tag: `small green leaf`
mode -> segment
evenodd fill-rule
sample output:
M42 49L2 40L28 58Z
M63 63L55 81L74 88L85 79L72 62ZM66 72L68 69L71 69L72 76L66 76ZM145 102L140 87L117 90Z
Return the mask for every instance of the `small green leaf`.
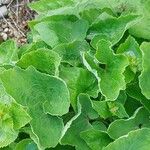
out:
M29 53L24 54L21 58L17 63L18 66L25 69L32 65L33 66L38 70L42 72L47 73L51 75L56 75L56 77L59 73L58 68L60 64L61 59L57 53L53 51L46 49L37 49L39 50L29 52Z
M123 118L128 117L128 115L125 110L124 106L120 103L115 101L116 102L104 101L92 101L94 110L97 111L100 116L101 117L105 119L109 118L113 116L117 116L119 118Z
M10 108L11 114L13 121L13 125L14 129L17 129L15 130L19 129L31 121L31 118L25 110L25 108L24 108L20 105L16 103L12 103L12 107Z
M92 150L101 150L111 142L112 142L112 139L110 138L106 132L100 131L101 130L89 129L91 130L87 130L80 133L81 139L82 137L87 144Z
M94 110L97 111L100 116L101 117L105 119L111 117L112 115L110 111L109 112L109 108L106 101L92 101Z
M94 121L92 124L93 128L97 130L106 131L107 129L106 125L102 122L100 121Z
M62 59L62 62L64 62L68 63L73 66L77 66L81 64L82 62L82 58L80 53L83 52L85 52L89 50L90 48L89 44L85 41L73 41L75 42L65 44L61 44L55 47L53 50L54 51L58 53Z
M124 74L126 78L126 82L128 83L132 81L134 79L136 72L141 71L142 55L142 53L140 49L139 45L135 39L131 36L129 36L124 43L119 46L117 50L117 53L122 53L126 55L129 61L129 65Z
M8 145L16 139L18 135L18 130L14 130L13 125L13 120L11 116L9 110L10 108L11 107L0 103L0 136L1 134L0 139L0 148L3 147L7 146Z
M15 150L38 150L37 146L36 145L31 139L25 139L16 144Z
M18 134L20 128L24 126L28 123L29 123L31 119L29 115L27 113L23 107L15 102L14 103L14 99L7 94L4 89L3 85L0 82L0 148L9 145L11 143L17 138Z
M9 65L15 66L14 65L15 63L18 59L17 52L17 48L16 44L13 40L9 40L5 42L3 42L0 46L0 66Z

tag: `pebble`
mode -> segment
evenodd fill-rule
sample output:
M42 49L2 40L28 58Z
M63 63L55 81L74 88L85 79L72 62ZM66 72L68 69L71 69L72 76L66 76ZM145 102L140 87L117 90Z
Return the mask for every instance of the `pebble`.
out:
M10 30L7 28L5 28L4 31L6 33Z
M8 14L8 10L6 6L4 5L5 6L0 6L0 18L4 18L2 17L5 16Z
M7 26L7 24L5 22L3 25L2 23L2 27L4 30Z
M9 4L11 1L12 0L0 0L0 4Z
M1 36L5 42L7 40L8 36L6 33L1 33Z

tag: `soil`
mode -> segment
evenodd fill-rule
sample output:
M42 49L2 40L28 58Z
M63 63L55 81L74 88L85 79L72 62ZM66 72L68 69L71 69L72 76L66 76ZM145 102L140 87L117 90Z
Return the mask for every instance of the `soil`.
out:
M8 10L8 14L7 16L3 16L0 20L0 43L10 38L12 38L17 41L18 45L21 45L27 42L27 33L29 30L28 25L27 25L30 20L34 19L35 13L28 8L27 4L33 1L34 0L12 0L6 5Z

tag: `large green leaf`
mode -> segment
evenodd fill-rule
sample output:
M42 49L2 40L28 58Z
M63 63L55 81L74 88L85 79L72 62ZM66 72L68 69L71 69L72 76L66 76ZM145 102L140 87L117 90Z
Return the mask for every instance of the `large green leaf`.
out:
M85 69L76 67L64 67L62 66L60 70L60 77L65 80L70 92L71 98L71 103L74 108L76 108L77 102L77 96L81 93L86 93L90 95L91 96L96 98L98 95L99 90L98 89L98 85L96 79L93 74Z
M40 13L44 13L50 10L52 10L67 6L68 5L72 5L73 3L73 1L71 0L61 0L63 1L55 0L57 1L49 0L42 0L34 2L29 5L30 7L31 8L36 11Z
M17 67L13 68L15 69L11 69L2 73L1 78L5 87L7 92L14 97L17 102L25 106L31 107L31 108L35 105L39 103L42 103L45 112L54 115L60 115L60 116L68 112L69 106L70 105L69 98L69 93L66 84L62 80L52 76L41 73L35 70L34 67L30 67L25 70L23 70Z
M100 40L97 44L97 50L95 56L97 60L97 62L95 59L95 61L87 55L83 56L83 61L88 70L92 72L97 78L99 83L99 87L101 92L106 98L108 100L112 100L110 101L116 100L119 94L120 90L124 90L126 85L124 78L123 71L124 73L125 69L128 65L128 61L126 57L121 54L115 54L111 48L111 46L110 42L104 40Z
M92 104L89 98L86 94L80 94L78 97L77 113L66 125L64 129L63 134L61 141L61 144L70 145L75 146L77 150L90 150L90 149L87 145L85 141L80 137L80 134L81 132L92 128L92 126L89 122L88 117L92 119L93 117L93 119L97 117L97 115L93 108L92 109Z
M59 78L44 74L37 71L32 67L27 68L29 69L23 70L17 67L13 68L15 69L10 69L4 72L1 76L1 78L5 87L7 92L14 97L17 102L23 105L28 107L28 111L31 117L32 117L31 126L33 130L33 132L38 138L39 143L44 147L53 147L57 145L63 128L63 123L62 119L54 115L58 115L60 116L68 112L70 103L69 97L69 93L65 83L60 79Z
M113 45L117 43L123 36L126 30L133 25L139 21L139 16L135 15L120 16L119 18L116 18L109 15L105 13L103 13L99 16L98 20L93 23L88 32L89 33L88 36L89 39L92 39L91 43L94 48L96 48L96 46L97 42L101 39L109 40L112 44Z
M100 6L101 10L103 8L110 8L112 11L116 16L121 15L131 14L132 13L142 15L142 16L141 20L132 27L129 30L130 33L137 37L146 39L150 39L150 31L149 27L150 23L150 15L149 17L150 8L149 10L150 0L144 0L146 1L140 0L116 0L101 0L100 3L101 3Z
M127 136L123 136L110 144L102 150L130 150L128 149L133 150L148 150L150 145L150 138L149 140L150 133L150 129L144 128L140 130L137 130L130 132L129 133Z
M42 104L38 104L34 106L29 110L29 114L31 115L32 119L30 124L31 124L32 131L35 135L33 136L33 140L36 140L37 144L44 149L48 147L54 147L58 144L59 140L61 137L62 131L64 127L62 119L56 116L54 116L47 114L44 113L43 110Z
M133 130L135 130L139 128L148 127L150 126L150 121L149 116L150 116L149 112L145 109L143 108L139 108L131 118L127 119L120 119L116 120L110 124L109 128L108 129L108 134L114 139L116 139L124 135L129 134L127 133Z
M86 36L86 33L88 29L88 25L87 21L81 19L74 22L69 21L65 20L60 21L42 22L35 25L34 28L39 34L41 39L47 44L52 47L54 47L59 44L61 43L65 43L72 42L76 40L79 41L83 41Z

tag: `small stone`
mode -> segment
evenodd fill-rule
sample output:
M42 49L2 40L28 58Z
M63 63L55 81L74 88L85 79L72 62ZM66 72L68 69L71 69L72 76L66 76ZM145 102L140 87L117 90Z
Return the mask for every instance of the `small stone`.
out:
M1 35L4 41L6 41L8 37L6 33L2 33Z
M4 31L6 33L10 30L7 28L5 28Z
M7 26L6 22L5 24L2 24L2 28L5 29Z
M8 14L8 10L6 6L0 6L0 18L4 18L2 17L5 16Z
M12 0L0 0L2 4L9 4L11 1Z

